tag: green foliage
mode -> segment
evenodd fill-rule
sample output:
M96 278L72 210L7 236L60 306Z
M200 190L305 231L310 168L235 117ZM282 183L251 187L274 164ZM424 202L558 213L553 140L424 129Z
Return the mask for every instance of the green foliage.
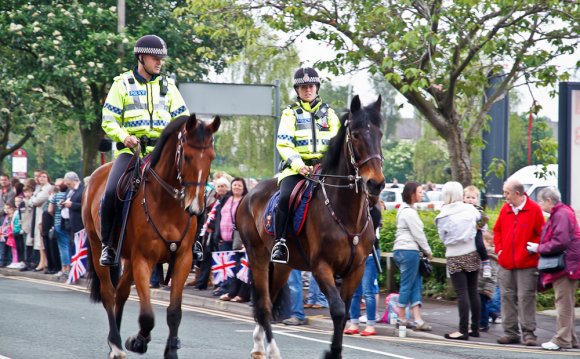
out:
M415 180L421 183L425 183L429 181L436 183L444 183L450 179L450 175L446 173L445 169L449 166L449 158L444 143L439 142L422 138L417 141L415 147L414 160L413 167L415 175Z
M510 117L509 128L509 174L512 174L519 169L528 165L527 155L528 151L528 118L529 114L524 113L519 115L512 114ZM557 163L557 142L553 136L553 132L549 124L549 119L542 117L534 117L531 134L532 144L532 155L531 164L550 164Z
M403 183L411 179L412 179L413 167L413 162L415 146L411 141L401 141L397 142L394 142L386 148L383 147L383 154L384 158L383 167L383 172L385 177L388 181L394 178L397 178L399 182Z

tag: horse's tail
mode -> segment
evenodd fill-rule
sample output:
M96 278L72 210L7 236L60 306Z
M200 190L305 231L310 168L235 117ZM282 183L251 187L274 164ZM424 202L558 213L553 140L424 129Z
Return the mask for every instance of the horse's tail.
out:
M87 245L88 247L88 262L87 277L90 288L90 300L95 303L101 302L102 300L100 288L101 287L101 283L100 279L96 273L89 241ZM115 289L119 283L120 266L114 266L110 268L110 273L112 283Z
M92 254L92 251L89 240L87 246L89 255L87 256L88 258L87 274L88 284L90 288L90 300L95 303L101 302L102 300L100 290L100 280L98 276L95 271Z

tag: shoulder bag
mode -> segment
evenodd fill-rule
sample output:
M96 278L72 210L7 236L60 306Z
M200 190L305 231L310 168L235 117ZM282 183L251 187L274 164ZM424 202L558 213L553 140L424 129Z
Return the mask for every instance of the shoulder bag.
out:
M237 212L237 208L236 206L236 210L234 213L230 212L232 220L233 229L232 236L232 250L237 251L242 249L243 245L239 231L238 231L235 219L235 216ZM232 198L232 208L233 206L233 196ZM239 201L238 204L239 206Z
M565 266L565 251L555 255L544 255L540 254L538 265L538 270L543 273L555 273L564 270Z
M420 253L419 270L420 275L424 277L427 277L432 273L433 269L432 265L430 262L429 258L422 253Z

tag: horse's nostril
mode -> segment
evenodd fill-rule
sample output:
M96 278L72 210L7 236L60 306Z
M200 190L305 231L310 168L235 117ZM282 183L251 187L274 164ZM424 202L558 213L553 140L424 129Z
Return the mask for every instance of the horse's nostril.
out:
M367 184L369 192L373 195L377 195L381 192L385 185L384 181L378 182L377 182L374 180L369 180Z

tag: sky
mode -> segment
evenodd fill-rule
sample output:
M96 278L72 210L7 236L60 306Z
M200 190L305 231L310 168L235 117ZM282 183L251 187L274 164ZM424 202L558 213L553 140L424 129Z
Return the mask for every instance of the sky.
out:
M376 96L369 80L369 74L365 71L360 71L356 73L337 78L326 72L322 72L321 75L333 84L342 86L352 84L354 93L360 95L361 99L365 104L374 101ZM334 54L330 46L324 43L300 37L296 42L296 46L299 50L299 56L301 61L308 65L312 65L321 60L333 60ZM538 88L531 86L533 97L542 107L539 116L544 116L555 122L558 122L558 97L552 98L548 95L552 88ZM575 68L575 63L580 56L580 48L572 55L564 55L558 58L557 62L560 68L568 69L572 76L569 81L574 82L580 82L580 71L570 71ZM533 102L532 95L526 86L519 86L517 91L519 92L521 102L514 110L519 113L528 112ZM403 104L400 112L403 117L413 117L413 106L409 104L403 96L399 94L396 100L398 105Z

